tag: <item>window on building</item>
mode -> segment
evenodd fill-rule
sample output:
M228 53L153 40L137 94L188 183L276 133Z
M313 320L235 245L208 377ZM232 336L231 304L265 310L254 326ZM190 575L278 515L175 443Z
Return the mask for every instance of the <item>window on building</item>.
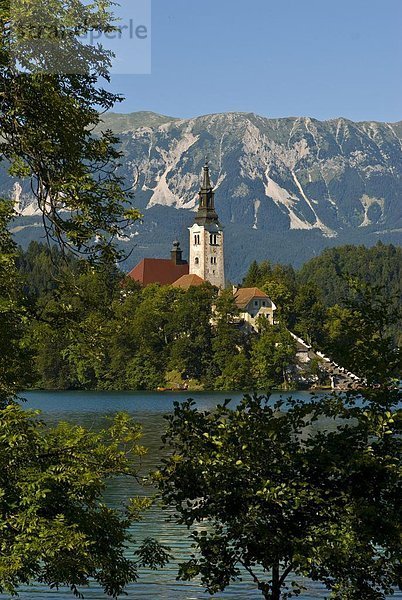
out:
M262 304L265 308L266 305L266 302L264 301L263 300Z
M194 238L194 241L195 245L200 245L200 235L198 234L196 234Z
M211 264L216 265L217 263L217 258L215 257L211 257Z
M258 306L258 301L254 301L254 305L257 306Z
M210 234L210 245L217 245L217 234Z
M195 265L199 265L199 259L197 256L195 259Z

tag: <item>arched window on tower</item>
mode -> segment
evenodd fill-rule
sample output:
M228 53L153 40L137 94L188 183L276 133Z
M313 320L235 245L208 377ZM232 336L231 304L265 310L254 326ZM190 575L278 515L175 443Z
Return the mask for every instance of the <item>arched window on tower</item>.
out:
M215 245L216 247L217 243L217 234L210 234L210 245Z
M195 265L199 265L199 259L200 258L196 257L194 263L195 261Z
M196 245L200 245L200 236L199 234L195 234L194 239L194 244Z

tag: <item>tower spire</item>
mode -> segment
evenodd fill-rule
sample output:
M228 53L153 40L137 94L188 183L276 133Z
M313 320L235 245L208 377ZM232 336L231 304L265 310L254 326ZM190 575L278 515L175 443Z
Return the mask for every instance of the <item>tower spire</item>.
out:
M206 224L219 223L217 214L215 210L214 199L214 193L210 177L210 174L208 157L207 156L203 170L203 175L201 187L199 194L199 206L196 221L197 224Z
M205 160L205 164L203 168L203 175L202 190L212 190L212 186L210 178L209 167L209 163L208 156L206 156Z

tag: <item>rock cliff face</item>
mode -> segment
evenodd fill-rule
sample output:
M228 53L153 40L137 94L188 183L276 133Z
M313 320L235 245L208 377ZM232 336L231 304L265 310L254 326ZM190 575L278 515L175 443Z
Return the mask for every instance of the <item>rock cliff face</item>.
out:
M210 115L187 120L180 120L147 113L136 113L127 116L108 115L106 125L120 134L125 155L124 173L130 183L139 175L135 204L144 212L144 224L134 227L122 243L134 249L133 261L142 256L165 255L174 237L181 237L184 247L187 240L187 227L192 223L203 162L208 155L216 191L216 205L220 218L226 229L228 274L232 278L239 277L252 259L270 258L284 262L300 263L326 246L350 242L372 244L380 239L400 244L402 228L402 122L393 124L372 122L355 123L342 118L324 122L308 118L267 119L253 114L235 113ZM19 242L40 237L40 225L28 185L13 181L3 173L0 177L0 189L4 193L13 195L21 215L13 228Z

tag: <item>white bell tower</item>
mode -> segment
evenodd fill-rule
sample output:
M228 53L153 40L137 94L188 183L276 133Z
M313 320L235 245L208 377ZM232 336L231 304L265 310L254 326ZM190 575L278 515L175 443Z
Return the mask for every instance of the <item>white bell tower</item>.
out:
M200 200L197 214L194 225L190 229L190 274L195 274L222 290L225 286L224 247L224 238L223 229L219 221L214 204L214 193L210 178L208 161L203 169L203 180L199 196Z

